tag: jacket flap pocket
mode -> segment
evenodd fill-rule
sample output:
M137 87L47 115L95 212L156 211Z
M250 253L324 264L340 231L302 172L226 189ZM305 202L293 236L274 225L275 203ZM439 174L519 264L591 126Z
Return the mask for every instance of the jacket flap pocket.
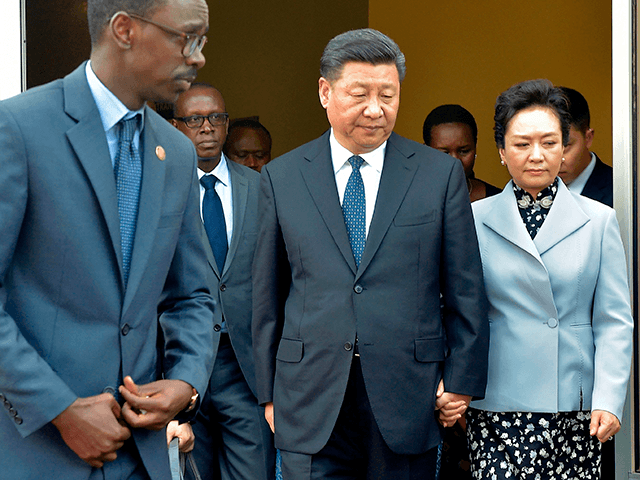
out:
M395 226L412 226L424 224L432 222L435 220L436 214L435 209L427 212L416 215L400 215L395 218L393 222Z
M292 363L296 363L301 361L303 354L303 343L301 340L293 339L282 338L279 345L276 357L280 361Z
M436 338L424 339L415 339L415 357L418 362L437 362L445 360L445 347L444 340L441 336Z

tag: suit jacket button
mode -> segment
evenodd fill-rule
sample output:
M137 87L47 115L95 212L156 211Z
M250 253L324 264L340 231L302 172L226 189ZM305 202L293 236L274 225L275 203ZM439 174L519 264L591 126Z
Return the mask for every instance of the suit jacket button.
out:
M103 393L108 393L114 396L115 396L116 391L114 387L110 386L108 386L103 389Z
M213 326L215 332L219 332L221 329L221 325L217 324L215 324L214 327Z
M554 318L550 318L547 323L550 328L556 328L558 325L558 320Z
M129 325L125 323L122 328L121 331L122 335L125 336L129 333L130 329Z
M18 416L17 415L17 413L15 409L13 408L9 408L9 413L14 417Z
M3 402L5 401L5 397L1 392L0 394L0 401Z
M225 284L221 284L219 288L222 292L226 291L226 287L227 288Z
M363 287L362 286L358 284L359 285L355 285L354 290L356 294L358 294L362 293L363 289Z
M353 347L353 344L350 342L346 342L344 345L344 349L347 351L351 351Z
M5 398L4 402L3 403L6 409L9 410L13 407L12 406L10 402Z
M14 418L14 422L18 425L21 425L23 423L23 419L19 416L17 414Z

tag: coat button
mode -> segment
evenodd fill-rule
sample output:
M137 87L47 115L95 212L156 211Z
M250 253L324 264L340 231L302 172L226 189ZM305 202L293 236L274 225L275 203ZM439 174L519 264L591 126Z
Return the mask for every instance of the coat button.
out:
M17 415L17 411L13 408L9 408L9 414L13 416L14 417L18 416Z
M116 391L114 387L110 386L108 386L103 389L103 393L108 393L114 396L115 396Z
M5 401L5 397L1 392L0 394L0 402L4 402Z
M3 403L5 408L8 410L10 410L12 407L12 405L6 398Z
M556 328L558 325L558 320L554 318L550 318L547 323L550 328Z
M363 287L362 286L358 284L359 285L355 285L354 290L356 294L358 294L362 293L363 289Z
M14 422L18 425L21 425L23 423L23 419L19 416L17 414L14 418Z
M213 326L215 332L219 332L221 329L221 325L217 324L215 324L214 327Z
M344 345L344 349L347 351L351 351L353 347L353 344L350 342L346 342Z
M227 288L225 284L221 284L219 287L220 291L224 292L225 290L226 292L226 288Z
M121 331L122 335L125 336L129 333L130 329L129 325L125 323L122 328Z

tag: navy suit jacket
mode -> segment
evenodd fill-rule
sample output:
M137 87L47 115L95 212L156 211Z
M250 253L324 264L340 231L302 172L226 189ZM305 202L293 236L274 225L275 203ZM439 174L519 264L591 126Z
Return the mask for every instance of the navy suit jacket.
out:
M374 213L360 267L356 268L341 209L331 159L328 133L269 163L262 169L259 216L260 226L254 261L254 309L253 332L258 398L261 403L274 401L276 446L288 451L315 454L325 445L335 425L347 384L357 334L362 371L373 413L387 445L398 454L418 454L436 446L442 440L435 414L435 391L441 377L448 391L483 397L486 379L488 332L484 286L478 248L464 175L459 160L394 134L388 140ZM441 291L445 307L441 313Z
M86 78L85 63L68 76L0 103L0 372L0 392L6 407L0 415L0 470L15 479L32 478L87 479L92 468L67 447L51 421L78 398L97 395L109 388L116 388L123 375L131 375L137 384L146 384L162 377L183 380L204 393L212 366L212 299L205 281L206 272L199 217L195 151L192 143L147 106L142 140L143 174L128 286L124 289L115 179L103 126ZM132 430L133 438L151 479L170 479L165 431ZM163 146L167 158L156 154L156 146Z
M613 208L613 169L609 166L600 160L596 154L596 162L594 170L585 185L581 194L586 197L591 198L607 205Z

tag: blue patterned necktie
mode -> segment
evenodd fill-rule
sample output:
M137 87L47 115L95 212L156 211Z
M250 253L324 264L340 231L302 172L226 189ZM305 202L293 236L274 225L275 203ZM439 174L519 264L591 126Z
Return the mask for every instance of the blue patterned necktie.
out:
M128 280L132 252L136 229L142 173L142 164L140 154L133 141L134 134L137 129L139 114L129 119L120 120L119 147L114 164L118 205L118 210L120 221L120 229L123 263L124 283L126 288Z
M202 176L200 180L205 189L202 210L205 229L220 273L222 273L226 257L228 246L224 213L221 201L214 187L218 180L216 176L211 174Z
M366 229L365 218L366 208L364 184L361 176L360 169L364 161L360 156L353 156L348 160L352 167L352 171L346 186L342 206L342 208L348 235L351 246L357 266L359 267L366 241Z

